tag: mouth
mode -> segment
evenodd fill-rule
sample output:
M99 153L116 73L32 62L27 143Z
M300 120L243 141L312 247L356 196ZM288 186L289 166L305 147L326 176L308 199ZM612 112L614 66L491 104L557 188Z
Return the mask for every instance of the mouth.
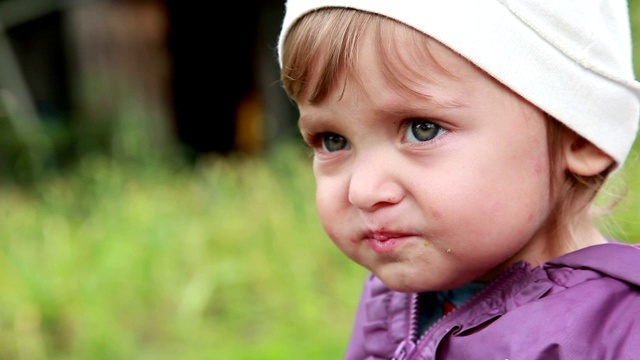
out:
M361 241L367 243L370 248L375 252L379 254L390 254L402 243L414 237L414 234L402 233L383 231L371 231L364 234L360 237Z

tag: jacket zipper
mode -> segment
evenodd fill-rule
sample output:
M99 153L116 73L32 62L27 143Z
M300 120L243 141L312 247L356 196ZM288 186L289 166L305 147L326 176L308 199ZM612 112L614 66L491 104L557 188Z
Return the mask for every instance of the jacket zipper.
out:
M419 342L417 338L418 328L418 294L413 294L410 296L409 313L409 326L407 338L398 345L391 360L404 360L413 354Z
M410 302L410 310L409 317L410 317L408 334L407 338L398 345L391 360L409 360L418 350L419 344L421 344L433 329L441 325L444 321L460 311L462 309L469 307L473 304L477 303L489 293L493 293L520 278L520 276L526 274L526 266L519 266L517 267L512 267L469 299L445 315L440 318L433 324L418 338L417 334L418 330L418 294L412 294Z

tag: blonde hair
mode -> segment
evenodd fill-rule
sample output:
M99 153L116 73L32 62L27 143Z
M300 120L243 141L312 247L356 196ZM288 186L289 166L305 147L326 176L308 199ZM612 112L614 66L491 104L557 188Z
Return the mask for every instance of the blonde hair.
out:
M352 71L358 52L358 39L367 32L368 36L374 36L383 74L393 84L413 93L417 93L412 86L412 79L429 77L430 76L407 64L409 58L417 57L422 61L428 61L440 71L450 76L455 76L438 64L437 60L429 51L429 37L423 33L405 25L398 27L398 22L380 15L346 8L324 8L310 13L301 18L291 27L283 44L281 80L286 91L292 99L299 102L302 98L312 103L322 102L335 85L341 71L356 77L357 72ZM548 150L550 163L550 196L556 195L557 201L551 217L554 222L551 226L556 233L566 233L570 238L574 238L573 229L575 225L572 220L578 212L587 211L615 164L596 176L581 176L567 171L561 183L557 182L557 172L563 161L563 134L571 129L550 116L546 116ZM416 45L409 48L397 49L393 40L397 36L408 36Z
M429 61L444 73L453 76L446 71L429 52L429 37L410 27L397 27L397 21L376 14L344 8L325 8L306 15L293 26L283 45L281 79L287 94L296 101L304 94L307 101L314 103L323 101L334 85L341 70L353 75L355 81L360 81L356 72L352 72L358 52L358 40L366 33L375 38L384 76L394 84L405 90L419 95L420 93L411 87L412 79L430 77L425 73L406 64L411 57ZM396 41L389 41L398 36L408 37L416 44L409 49L399 49L395 47Z

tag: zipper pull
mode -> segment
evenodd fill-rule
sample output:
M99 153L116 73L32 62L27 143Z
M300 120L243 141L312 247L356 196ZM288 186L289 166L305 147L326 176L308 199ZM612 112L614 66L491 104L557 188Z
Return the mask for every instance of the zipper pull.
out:
M399 345L394 353L392 360L404 360L409 358L409 357L413 352L416 348L416 344L410 340L403 340Z

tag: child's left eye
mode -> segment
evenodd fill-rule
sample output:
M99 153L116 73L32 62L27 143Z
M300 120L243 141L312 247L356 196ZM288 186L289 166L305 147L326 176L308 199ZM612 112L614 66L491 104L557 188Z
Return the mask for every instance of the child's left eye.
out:
M406 140L410 142L424 142L432 140L446 131L445 129L438 125L432 122L421 120L414 120L408 123L405 135Z

